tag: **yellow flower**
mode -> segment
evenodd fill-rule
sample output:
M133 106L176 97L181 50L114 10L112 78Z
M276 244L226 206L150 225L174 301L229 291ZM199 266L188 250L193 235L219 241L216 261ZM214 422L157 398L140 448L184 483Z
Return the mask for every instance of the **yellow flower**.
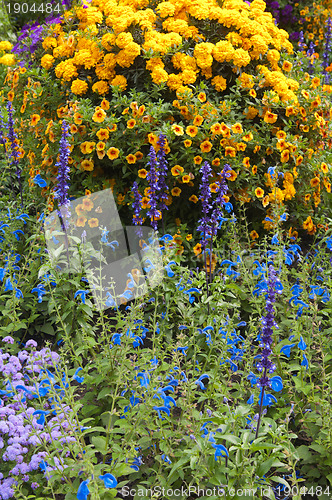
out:
M106 94L109 90L109 86L107 82L102 80L101 80L97 82L92 86L92 91L101 95Z
M132 119L130 119L127 123L127 128L129 129L134 128L134 127L136 124L136 120Z
M40 115L38 114L33 114L31 118L31 126L35 126L39 121L40 119Z
M190 201L196 204L198 201L198 197L196 195L192 195L189 197L189 201Z
M98 106L95 110L95 111L92 117L92 120L98 123L100 123L104 121L106 116L106 112L101 108Z
M137 160L136 156L132 154L128 154L130 155L126 156L126 161L127 159L128 164L135 164Z
M92 218L88 220L88 225L91 227L89 228L98 227L99 221L97 218Z
M108 139L109 137L109 131L106 129L102 128L98 130L96 134L99 140L103 140L104 141Z
M127 84L127 80L124 76L120 75L118 75L110 81L112 86L117 86L122 91L126 90Z
M252 239L254 240L259 238L259 237L258 233L254 230L253 229L250 233L251 240Z
M86 223L87 219L85 216L82 216L78 218L76 222L76 226L79 227L84 227Z
M186 129L186 134L190 136L191 137L195 137L197 135L198 129L196 126L187 126Z
M13 47L13 45L8 41L0 41L0 50L3 51L10 51Z
M218 92L220 92L224 91L227 87L227 80L221 76L219 75L217 76L215 76L211 81L212 84Z
M291 71L292 67L292 63L288 61L284 61L282 67L283 70L287 72Z
M316 187L318 186L320 182L319 177L315 176L317 177L314 177L314 178L310 180L310 184L312 187Z
M188 139L187 138L184 142L184 146L187 148L191 146L192 145L192 141Z
M86 93L88 89L88 84L86 81L78 79L74 79L71 85L71 92L77 95L81 95Z
M321 165L321 169L323 173L327 174L329 170L328 165L324 162L322 162Z
M174 132L177 136L183 135L184 134L183 127L179 125L175 124L173 124L172 127L171 127Z
M229 175L228 180L233 181L235 181L236 177L237 179L237 174L234 170L230 170L230 177Z
M264 117L264 121L267 123L273 124L274 123L277 121L278 115L273 113L269 111L265 113Z
M94 164L92 160L83 160L81 163L82 168L86 171L92 171L94 168Z
M200 144L200 148L203 153L205 152L206 153L211 151L212 147L213 146L211 142L207 140L206 140Z
M145 178L147 177L147 173L148 173L146 169L141 169L139 170L138 171L138 176L141 178Z
M171 168L171 172L173 176L177 176L184 172L184 168L183 167L179 165L175 165L175 166Z
M258 187L255 190L255 194L257 198L263 198L264 194L264 190L262 188Z
M203 122L204 120L202 116L198 115L196 115L193 121L193 125L198 126L200 126Z
M196 165L200 165L203 159L201 158L203 157L197 156L194 157L194 162Z
M180 188L176 187L172 189L171 192L172 196L180 196L182 190Z
M240 123L237 123L233 124L231 128L233 132L233 133L238 134L244 133L243 132L242 125Z
M206 101L206 94L204 92L200 92L197 97L200 102L203 103Z
M185 183L189 183L190 181L190 176L186 174L186 176L185 174L182 178L182 182Z
M316 232L316 228L312 221L311 216L308 216L306 220L303 223L303 229L308 230L306 231L310 234L314 234Z
M13 66L15 63L15 55L13 54L6 54L1 57L0 58L0 64L1 64L8 66Z
M108 149L107 154L107 155L110 160L114 160L114 159L118 158L119 154L119 150L117 148L113 147L112 147Z
M189 241L192 239L192 234L188 234L186 237L186 240Z
M193 249L194 253L196 256L200 254L202 251L202 245L199 243L197 243L194 247Z
M52 55L48 54L46 54L41 58L41 62L40 63L42 67L48 70L51 68L55 59Z

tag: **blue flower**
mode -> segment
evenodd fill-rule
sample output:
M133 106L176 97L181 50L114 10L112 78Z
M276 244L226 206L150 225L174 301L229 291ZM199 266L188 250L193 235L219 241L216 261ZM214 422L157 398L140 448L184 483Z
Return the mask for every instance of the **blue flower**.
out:
M45 423L45 414L46 416L49 412L50 411L37 410L32 414L35 415L40 415L39 420L38 418L36 422L39 423L37 424L44 425Z
M202 381L202 380L209 379L209 375L207 374L203 374L194 382L203 390L205 390L206 389Z
M169 417L170 415L170 409L165 406L159 406L161 407L155 406L152 408L158 412L159 419L160 418L164 419L161 416L161 411L165 412Z
M40 187L46 187L47 185L46 181L39 175L41 174L37 174L34 178L33 180L34 184L36 184Z
M109 473L105 473L107 474L101 475L100 474L99 478L104 481L104 484L106 488L115 488L117 485L117 481L115 477L111 474Z
M305 349L306 351L307 346L304 341L302 336L301 336L299 344L298 342L298 347L299 349L304 351Z
M87 500L87 496L91 493L90 492L88 488L89 479L84 481L80 484L80 485L77 492L77 500Z
M168 455L164 454L162 454L161 457L166 463L171 464L172 464L171 460L169 459Z
M229 454L227 449L223 445L219 444L212 444L213 448L215 448L215 461L217 461L219 456L224 457L229 457Z
M271 386L273 390L278 392L279 391L283 389L283 385L282 380L280 376L274 376L270 378Z
M195 288L191 288L188 290L184 291L184 293L189 295L189 302L192 303L194 302L195 299L196 298L191 296L191 293L201 293L199 289Z
M80 366L75 372L73 376L73 379L77 381L79 383L83 383L84 379L84 377L79 377L78 374L82 369Z
M83 290L79 290L75 293L74 298L75 298L80 295L81 297L82 303L85 304L85 299L86 295L90 292L89 291Z
M252 405L254 402L254 396L253 393L247 401L247 404Z
M20 234L24 235L24 232L21 230L15 230L11 233L13 234L14 234L14 235L18 242L20 240L19 235Z
M43 284L38 284L37 287L33 288L31 291L31 293L37 292L38 298L38 303L40 303L42 302L42 298L46 293L46 292L45 288Z
M272 244L279 245L278 233L277 235L277 233L272 237L271 242Z
M175 274L170 267L172 264L176 264L176 262L174 261L170 261L165 267L165 269L167 273L168 277L173 277Z
M280 353L281 353L285 354L288 358L290 357L291 349L291 348L295 346L295 344L287 344L285 345L281 348Z
M6 282L5 283L5 292L8 291L12 291L13 289L13 288L10 278L7 278Z
M301 366L305 366L306 368L307 369L308 369L308 365L309 366L307 358L305 354L303 352L303 359L301 363Z

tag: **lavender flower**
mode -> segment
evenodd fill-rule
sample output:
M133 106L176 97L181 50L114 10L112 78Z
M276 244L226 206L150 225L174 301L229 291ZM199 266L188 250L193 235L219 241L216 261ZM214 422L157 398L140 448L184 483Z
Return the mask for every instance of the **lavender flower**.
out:
M325 78L325 84L329 84L330 78L330 76L326 69L329 65L329 61L330 53L332 46L331 42L332 38L332 21L330 16L326 22L326 25L327 29L325 35L325 43L323 55L323 64L322 62L323 70L323 74Z
M308 72L309 74L313 74L314 70L314 63L313 65L314 60L315 46L313 42L311 40L307 54L308 59L309 57Z
M209 233L211 236L211 231L209 213L212 207L211 201L211 192L209 184L209 178L212 176L211 167L206 160L200 170L202 177L202 182L200 185L200 194L199 199L201 200L202 206L203 217L199 220L198 231L201 231L203 234L202 249L206 249L207 245L207 237Z
M230 172L231 168L229 164L225 164L223 169L220 174L220 181L217 182L218 186L218 192L217 197L214 203L213 211L211 217L212 230L212 234L214 237L217 233L218 226L217 223L222 217L222 207L225 203L224 197L228 191L228 187L226 183L226 179L232 174Z
M276 300L276 293L280 293L280 288L276 286L278 281L275 269L270 265L268 269L268 278L267 285L268 287L266 305L266 315L261 320L263 326L260 344L262 348L261 358L257 365L258 371L263 373L257 384L262 389L260 403L259 416L256 433L256 439L257 437L262 413L262 409L265 389L272 386L270 378L268 377L268 373L273 373L277 367L275 365L270 359L272 352L271 348L273 340L272 336L274 327L278 328L274 318L274 309L273 305Z
M147 176L149 183L150 188L149 192L150 202L150 208L147 214L151 219L151 223L154 230L157 230L157 219L159 219L159 212L157 209L157 200L159 189L158 182L157 163L157 159L155 150L152 145L150 149L149 160L148 165L150 166L150 170Z
M135 181L132 188L132 192L134 196L134 200L132 206L134 210L133 223L136 225L142 225L143 221L143 220L140 216L142 195L139 193L138 189L138 185L136 181Z
M157 143L160 147L160 148L157 154L158 170L158 192L160 200L159 208L161 212L166 209L169 210L165 202L168 198L167 193L168 187L166 183L166 180L168 168L168 163L166 159L165 147L166 141L166 135L161 134Z
M54 198L58 199L59 207L63 205L67 206L69 202L68 195L69 186L68 184L70 168L68 164L68 159L70 154L68 137L70 136L69 131L69 126L65 120L63 120L62 125L62 136L60 140L60 156L58 161L55 166L58 167L58 173L57 177L58 185L57 189L54 195Z

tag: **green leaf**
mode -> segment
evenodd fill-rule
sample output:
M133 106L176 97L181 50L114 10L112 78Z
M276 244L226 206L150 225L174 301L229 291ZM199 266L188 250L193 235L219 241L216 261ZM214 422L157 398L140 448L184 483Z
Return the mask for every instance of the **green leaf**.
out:
M265 461L261 464L259 466L256 471L256 474L260 477L264 476L272 467L282 467L286 465L273 457L271 457Z
M241 439L238 437L233 435L225 434L227 435L222 435L222 439L223 439L230 442L234 444L238 444L241 443Z
M106 438L101 436L93 436L91 439L91 440L97 451L101 452L103 455L106 454L107 450L106 449Z

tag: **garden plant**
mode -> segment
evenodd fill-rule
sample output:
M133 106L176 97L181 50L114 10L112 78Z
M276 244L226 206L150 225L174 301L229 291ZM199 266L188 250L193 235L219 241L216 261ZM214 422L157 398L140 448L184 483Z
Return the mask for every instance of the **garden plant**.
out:
M332 298L332 210L331 197L332 133L331 81L332 3L328 0L317 3L252 0L68 0L4 5L16 34L0 41L0 500L84 500L158 498L164 499L332 499Z

